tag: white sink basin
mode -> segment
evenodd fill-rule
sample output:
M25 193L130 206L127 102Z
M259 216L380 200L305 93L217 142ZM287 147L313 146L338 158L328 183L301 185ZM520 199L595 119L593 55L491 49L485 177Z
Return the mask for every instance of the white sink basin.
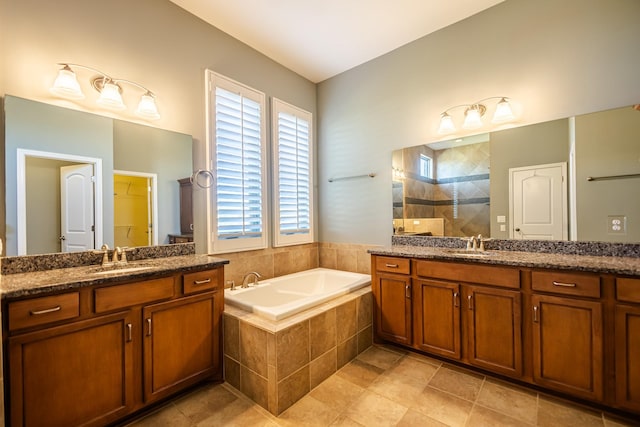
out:
M122 274L146 270L153 268L154 267L146 266L140 266L140 267L118 268L114 268L100 271L92 273L95 275Z

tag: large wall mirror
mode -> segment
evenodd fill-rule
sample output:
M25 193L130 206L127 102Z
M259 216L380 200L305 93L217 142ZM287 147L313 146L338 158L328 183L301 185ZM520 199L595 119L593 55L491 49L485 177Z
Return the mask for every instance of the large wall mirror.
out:
M640 112L636 105L558 120L410 147L394 151L392 157L393 179L393 228L396 235L470 236L479 234L495 238L568 240L640 243Z
M192 169L192 136L6 95L4 101L5 127L6 239L6 255L20 255L75 251L99 248L105 243L111 246L144 246L169 243L169 234L180 234L180 214L179 179L190 176Z

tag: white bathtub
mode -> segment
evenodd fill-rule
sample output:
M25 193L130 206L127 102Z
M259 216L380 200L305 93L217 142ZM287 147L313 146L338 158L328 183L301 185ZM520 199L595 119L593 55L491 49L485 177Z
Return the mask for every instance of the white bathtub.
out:
M317 268L261 281L257 285L246 288L242 288L238 285L235 290L225 289L225 303L229 304L271 320L279 320L287 317L337 297L370 285L371 281L371 275L321 268Z

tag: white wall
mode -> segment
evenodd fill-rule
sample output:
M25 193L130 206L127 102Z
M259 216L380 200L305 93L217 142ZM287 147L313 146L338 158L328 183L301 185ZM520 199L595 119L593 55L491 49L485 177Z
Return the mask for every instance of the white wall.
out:
M440 113L451 106L470 103L489 96L508 96L514 99L519 115L518 124L530 124L637 103L640 99L640 58L638 47L640 40L640 0L508 0L503 3L319 84L318 103L320 241L374 244L389 244L392 231L391 152L396 149L439 140L437 129ZM377 172L376 178L328 183L329 177L355 175Z

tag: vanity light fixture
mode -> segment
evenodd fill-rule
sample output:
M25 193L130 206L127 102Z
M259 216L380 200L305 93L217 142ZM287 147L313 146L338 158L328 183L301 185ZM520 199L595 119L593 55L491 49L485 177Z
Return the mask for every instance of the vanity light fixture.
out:
M456 127L449 112L455 109L465 107L464 118L462 128L468 130L477 129L483 126L482 117L488 109L483 102L493 99L499 99L492 119L492 123L502 123L510 121L515 118L508 97L497 96L483 99L471 104L464 104L451 107L447 109L441 114L438 134L448 134L456 131Z
M123 101L122 96L122 84L126 84L134 86L142 90L143 94L135 112L140 117L151 120L158 120L160 117L155 100L155 95L147 88L135 82L129 80L114 78L94 68L78 64L66 63L59 63L63 68L59 70L58 76L50 90L55 95L69 99L79 100L85 98L77 79L76 74L71 67L88 70L99 74L100 75L91 79L91 86L100 93L97 103L103 107L115 110L125 110L126 106Z

